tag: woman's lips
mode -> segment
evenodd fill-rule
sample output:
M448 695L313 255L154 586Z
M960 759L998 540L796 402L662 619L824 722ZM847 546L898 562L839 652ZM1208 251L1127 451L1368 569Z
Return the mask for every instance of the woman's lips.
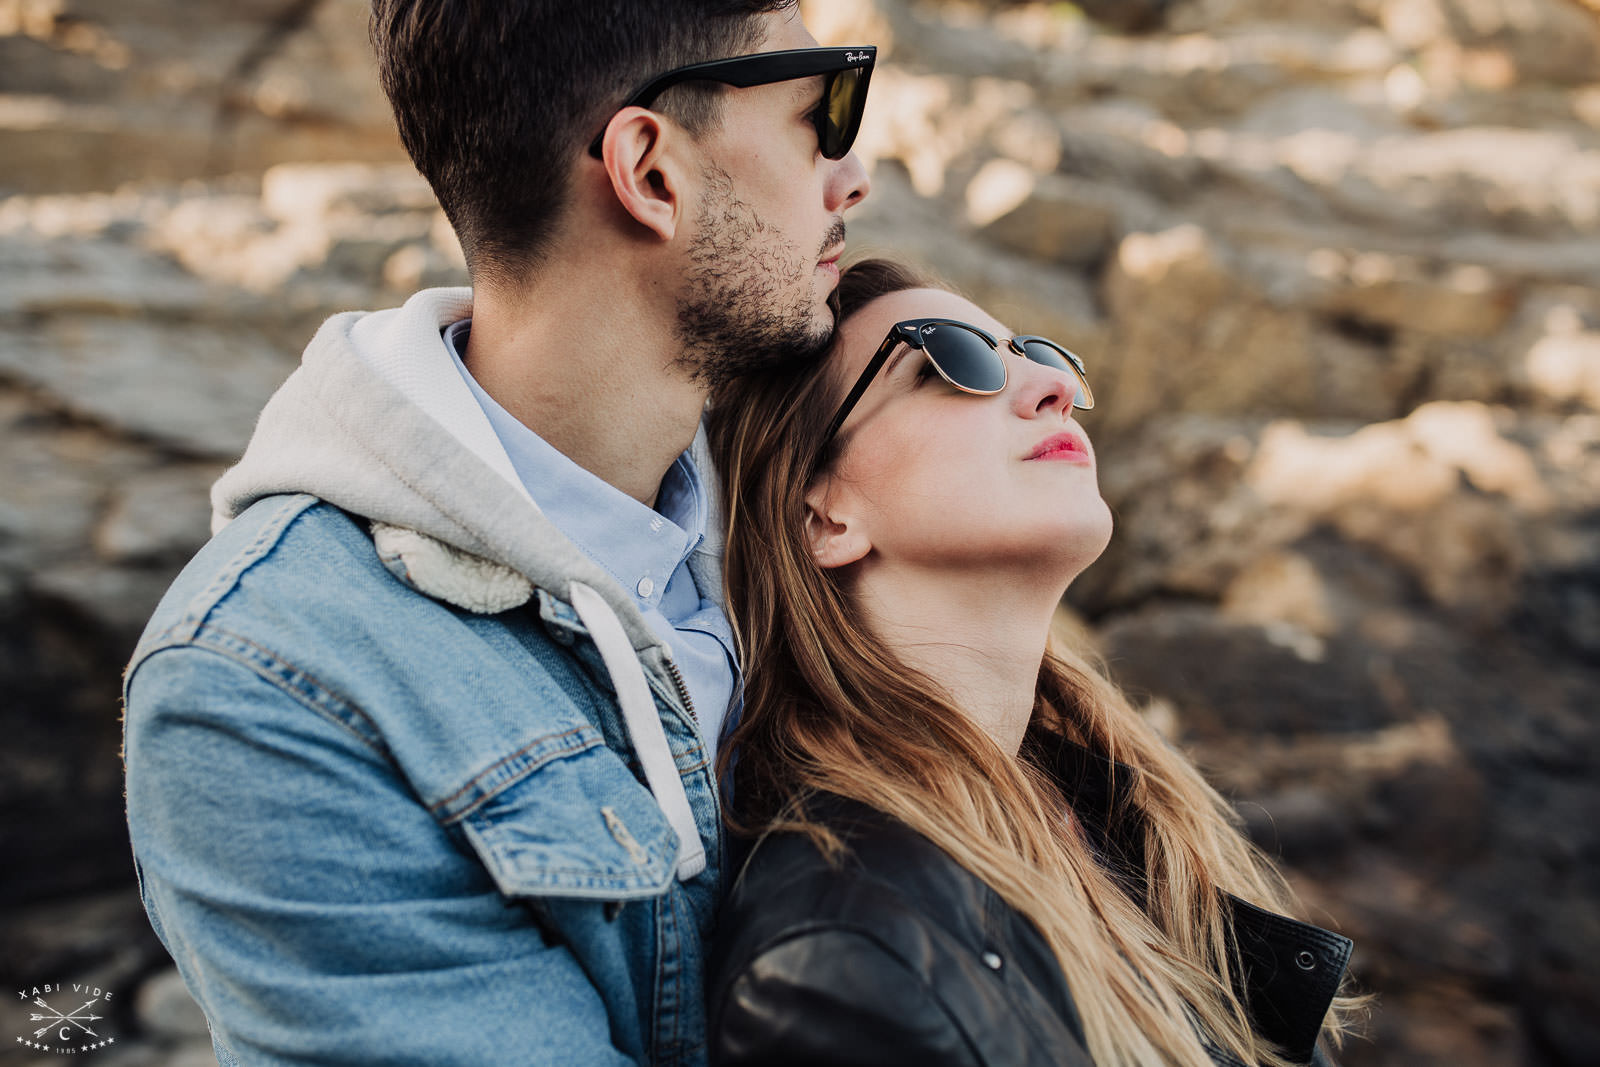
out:
M1085 439L1068 431L1052 435L1044 440L1025 458L1030 461L1039 460L1064 461L1086 463L1092 461Z

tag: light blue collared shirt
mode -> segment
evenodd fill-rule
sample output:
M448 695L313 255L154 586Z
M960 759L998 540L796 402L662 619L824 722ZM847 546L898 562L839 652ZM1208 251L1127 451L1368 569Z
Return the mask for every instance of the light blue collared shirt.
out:
M738 679L731 627L722 609L699 592L686 560L704 536L709 517L707 495L698 471L687 452L677 458L662 480L654 510L573 462L500 406L475 380L461 359L470 333L471 319L454 323L443 331L445 346L489 421L526 490L547 518L634 597L646 622L667 643L684 679L712 759Z

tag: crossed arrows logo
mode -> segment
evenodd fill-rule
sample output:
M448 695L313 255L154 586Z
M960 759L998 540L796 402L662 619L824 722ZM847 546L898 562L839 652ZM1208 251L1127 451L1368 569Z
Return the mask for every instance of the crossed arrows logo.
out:
M30 1014L30 1021L46 1021L46 1025L33 1032L34 1039L42 1038L48 1031L63 1024L71 1024L91 1037L100 1036L84 1023L102 1019L102 1015L86 1014L101 997L96 997L65 1015L50 1005L41 997L35 997L32 1004L45 1009L51 1014L42 1014L36 1011Z

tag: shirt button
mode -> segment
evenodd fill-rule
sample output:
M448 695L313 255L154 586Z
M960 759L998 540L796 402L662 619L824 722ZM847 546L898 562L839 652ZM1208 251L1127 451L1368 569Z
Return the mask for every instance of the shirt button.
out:
M996 953L992 951L987 951L982 954L981 958L983 963L992 970L999 970L1003 964L1002 958Z
M638 596L642 598L649 598L654 590L654 583L648 576L640 579L637 588Z

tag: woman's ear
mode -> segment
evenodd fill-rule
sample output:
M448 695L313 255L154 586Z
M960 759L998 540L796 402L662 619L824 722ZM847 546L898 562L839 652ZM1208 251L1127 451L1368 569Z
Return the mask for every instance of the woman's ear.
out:
M872 547L863 525L831 489L828 479L824 479L808 491L806 497L805 537L813 557L822 569L831 569L851 564L865 557Z
M643 108L631 107L619 111L608 124L602 138L602 160L614 193L624 210L643 226L665 242L674 237L686 204L684 174L672 145L685 139L683 131L656 113Z

